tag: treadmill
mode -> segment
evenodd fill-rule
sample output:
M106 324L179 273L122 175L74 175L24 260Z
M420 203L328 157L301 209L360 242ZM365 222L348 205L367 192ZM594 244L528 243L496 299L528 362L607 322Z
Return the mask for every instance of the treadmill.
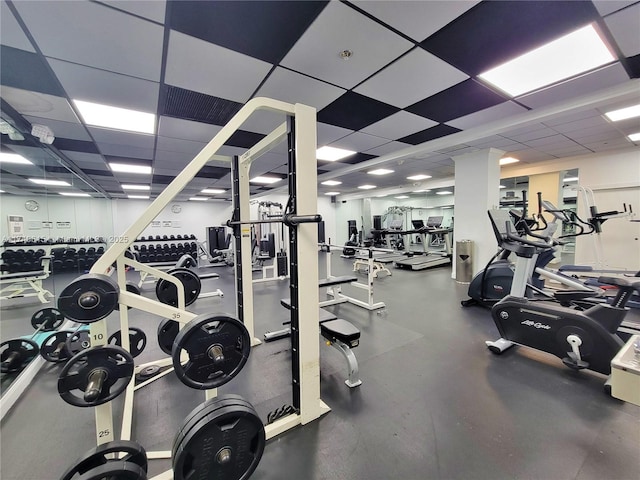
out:
M402 235L408 232L402 231L403 221L401 220L392 220L389 224L388 228L379 230L372 230L371 233L385 237L386 244L389 249L393 248L391 244L391 235ZM397 260L406 257L404 253L400 251L390 253L386 253L378 254L374 252L374 261L385 264L387 263L391 263ZM368 256L359 257L358 255L355 257L366 259Z
M425 252L424 254L415 254L410 257L406 257L394 261L395 267L413 270L421 270L444 265L450 264L452 260L452 251L450 234L453 229L447 228L441 228L443 216L436 216L427 218L427 224L413 231L420 234ZM442 239L443 246L443 250L431 251L427 249L435 235ZM412 222L415 227L423 222L420 220Z

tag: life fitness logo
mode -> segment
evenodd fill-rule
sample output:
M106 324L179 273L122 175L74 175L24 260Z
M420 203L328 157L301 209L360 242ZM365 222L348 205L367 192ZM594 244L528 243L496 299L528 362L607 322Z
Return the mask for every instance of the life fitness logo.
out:
M535 322L530 320L525 320L520 324L538 329L542 329L547 330L551 329L550 325L543 324L539 322Z

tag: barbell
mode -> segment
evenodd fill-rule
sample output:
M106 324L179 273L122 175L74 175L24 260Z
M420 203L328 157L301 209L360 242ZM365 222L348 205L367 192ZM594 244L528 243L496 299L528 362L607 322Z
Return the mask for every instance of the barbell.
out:
M282 223L290 227L292 226L296 226L303 223L320 223L322 220L322 216L318 214L303 215L289 214L283 214L285 215L263 220L248 220L244 221L232 220L228 220L226 224L229 227L248 224L259 224Z

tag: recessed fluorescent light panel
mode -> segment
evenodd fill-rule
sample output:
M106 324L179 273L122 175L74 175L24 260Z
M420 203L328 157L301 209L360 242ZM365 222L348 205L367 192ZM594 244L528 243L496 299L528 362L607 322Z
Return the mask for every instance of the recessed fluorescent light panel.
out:
M70 192L59 192L58 191L59 195L65 196L78 197L89 197L92 196L86 193Z
M257 176L250 180L250 182L254 183L267 184L272 184L277 182L281 180L280 178L274 177L261 176Z
M338 195L341 193L339 192L326 192L325 195L336 196L334 195Z
M519 159L517 159L513 157L505 157L501 159L500 158L499 165L505 165L519 162Z
M205 189L201 190L201 193L210 194L220 194L225 193L226 190L222 189Z
M389 194L383 194L379 195L376 195L376 198L382 198L387 196Z
M128 198L131 199L149 199L149 196L145 195L128 195Z
M635 142L640 141L640 132L638 133L636 133L628 135L628 137L631 141Z
M20 164L29 165L33 165L33 163L19 154L12 153L0 152L0 162L7 163Z
M365 190L373 189L377 187L374 185L362 185L357 187L360 189Z
M150 113L141 112L128 109L93 103L79 100L72 100L78 110L82 118L87 125L139 133L152 134L155 132L155 115Z
M150 190L150 186L148 185L142 185L128 184L124 184L120 186L123 188L121 189L128 190Z
M4 190L0 190L0 193L5 193L5 191Z
M379 169L373 170L366 173L373 175L385 175L393 173L395 171L388 169L381 168Z
M400 199L407 199L410 197L406 195L399 195L401 196L396 196L393 198Z
M113 172L131 173L138 174L151 174L152 170L151 166L146 166L129 164L117 163L108 163Z
M438 195L449 195L454 193L450 191L449 191L440 191L435 193Z
M413 192L415 193L424 193L431 192L431 190L429 189L425 189L423 190L419 190Z
M619 121L640 116L640 104L632 106L612 111L605 113L605 115L609 120L614 121Z
M64 181L43 179L29 178L29 181L40 185L51 186L71 186L68 182Z
M499 185L499 188L502 189L506 188L507 187L503 185Z
M565 177L564 179L563 177L563 182L574 182L579 180L579 178L577 177Z
M416 181L428 179L433 177L429 176L431 175L421 174L417 174L419 175L415 175L407 177L407 179Z
M206 201L209 199L205 197L192 197L188 199L190 200L188 201Z
M357 152L344 149L333 147L325 146L318 149L316 154L317 160L332 161L336 161L347 157L356 153Z
M615 58L596 30L593 23L573 32L492 69L479 75L480 78L514 97L544 87L602 66L615 60Z
M330 186L336 186L342 184L342 182L340 181L332 180L328 180L320 183L323 185Z

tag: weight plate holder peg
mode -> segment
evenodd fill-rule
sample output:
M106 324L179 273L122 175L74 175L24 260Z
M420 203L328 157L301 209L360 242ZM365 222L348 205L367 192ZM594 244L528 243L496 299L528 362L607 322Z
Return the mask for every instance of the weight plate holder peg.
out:
M129 350L134 358L141 354L145 347L146 347L147 339L146 335L143 330L135 327L129 327ZM117 331L109 337L107 343L111 345L122 346L122 338L121 331Z
M126 291L140 296L141 292L139 288L135 283L131 282L126 282ZM119 310L119 308L120 304L118 303L115 310ZM131 309L131 307L127 305L127 310Z
M91 347L91 341L90 332L87 330L78 330L68 337L65 342L65 348L67 353L67 357L71 357Z
M185 296L185 306L192 304L199 296L201 289L201 281L196 273L186 268L176 268L166 271L166 273L175 277L181 282L184 288ZM159 279L156 284L156 296L160 302L176 307L178 306L178 295L176 286L172 283L164 279Z
M95 406L109 402L125 390L133 375L134 369L134 361L130 353L120 347L108 345L89 348L79 353L70 359L61 371L58 380L58 391L63 400L72 405L82 407Z
M31 324L34 329L41 332L47 332L52 331L60 327L64 321L65 317L60 311L54 308L44 308L34 313L31 318Z
M0 343L0 372L5 373L13 373L22 371L38 354L39 350L38 344L32 340L23 338L13 339Z
M76 480L88 478L93 479L111 478L110 476L104 475L99 477L95 475L88 476L88 472L95 473L102 467L102 474L106 468L113 471L115 466L115 468L122 468L123 463L136 466L139 470L132 468L127 470L122 476L116 475L112 478L146 478L148 464L146 452L142 446L132 441L118 440L105 443L94 448L87 452L76 461L60 478L60 480ZM127 476L128 471L133 472L139 471L143 473L144 477ZM117 469L114 473L118 473Z
M164 319L159 325L157 335L158 339L158 343L161 350L168 355L172 355L172 349L173 343L180 330L180 325L177 321L169 319Z
M172 357L175 373L184 384L193 388L202 390L216 388L228 382L238 374L245 364L249 356L251 348L249 334L243 323L227 314L221 313L199 315L184 326L177 335L172 348ZM189 357L185 364L181 363L182 350L185 350Z
M58 299L57 307L65 317L79 323L88 324L105 318L118 307L119 287L116 281L106 275L89 273L79 277L63 289Z
M242 403L236 400L230 402L223 396L206 401L204 405L197 408L198 412L190 417L191 428L182 429L176 438L172 452L173 480L183 480L195 478L223 478L231 480L247 480L255 470L264 451L266 437L263 423L252 406L246 402Z
M70 355L66 346L66 340L75 333L70 330L62 330L53 333L46 338L42 343L40 349L40 355L47 361L53 363L58 363L63 362L69 359L71 355Z

